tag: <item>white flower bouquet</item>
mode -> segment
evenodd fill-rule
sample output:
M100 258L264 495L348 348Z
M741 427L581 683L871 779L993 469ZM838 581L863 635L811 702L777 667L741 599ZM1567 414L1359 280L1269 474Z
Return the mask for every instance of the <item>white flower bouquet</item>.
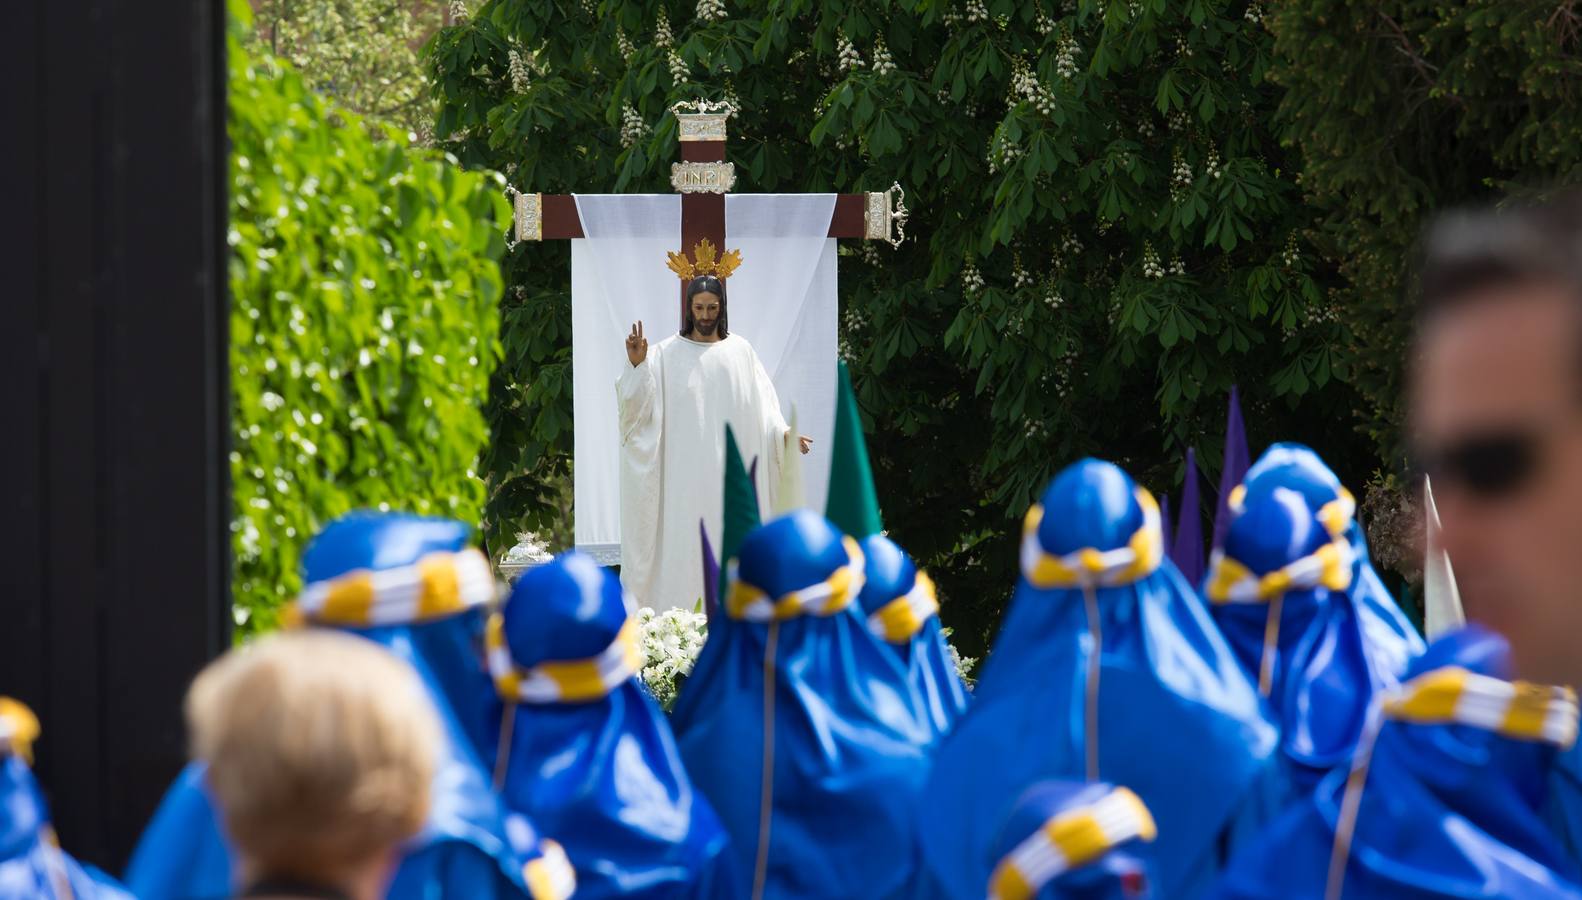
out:
M654 697L667 711L674 704L680 680L690 673L706 639L706 617L703 613L681 609L670 609L657 613L651 608L643 607L638 610L640 630L640 645L643 655L642 680Z

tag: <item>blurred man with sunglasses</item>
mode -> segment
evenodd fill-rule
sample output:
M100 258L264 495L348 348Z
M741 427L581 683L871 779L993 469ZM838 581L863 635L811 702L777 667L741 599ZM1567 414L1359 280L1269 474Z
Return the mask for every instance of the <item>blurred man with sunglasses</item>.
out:
M1533 681L1582 686L1582 193L1573 192L1543 205L1447 216L1428 234L1420 277L1421 315L1412 389L1413 438L1419 465L1430 477L1466 614L1509 638L1518 676Z

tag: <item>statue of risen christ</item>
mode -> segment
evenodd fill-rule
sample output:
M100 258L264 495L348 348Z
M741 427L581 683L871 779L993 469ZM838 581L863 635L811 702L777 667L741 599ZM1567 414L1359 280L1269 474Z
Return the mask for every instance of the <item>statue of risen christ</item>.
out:
M792 432L781 411L775 387L753 348L742 336L729 334L725 282L711 274L689 280L683 330L650 347L641 321L634 323L624 342L630 365L617 382L621 452L621 582L639 604L661 610L674 607L692 608L704 595L699 524L702 520L714 547L721 539L725 425L730 424L744 461L756 460L757 494L773 505L782 461L791 448ZM808 453L812 442L809 437L796 436L798 451Z

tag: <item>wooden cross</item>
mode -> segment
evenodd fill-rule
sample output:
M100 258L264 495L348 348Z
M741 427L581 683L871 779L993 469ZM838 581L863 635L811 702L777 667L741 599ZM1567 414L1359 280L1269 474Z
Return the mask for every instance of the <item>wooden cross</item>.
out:
M672 165L671 186L681 194L681 251L689 255L700 240L707 239L723 251L725 244L725 195L736 183L734 164L726 161L727 121L732 111L728 106L701 101L677 104L672 110L678 121L678 139L681 161ZM827 234L832 238L878 239L898 245L903 238L907 215L903 192L897 183L883 192L837 194ZM518 241L585 238L573 194L517 194L515 198L515 232ZM682 284L681 323L684 328L686 309Z

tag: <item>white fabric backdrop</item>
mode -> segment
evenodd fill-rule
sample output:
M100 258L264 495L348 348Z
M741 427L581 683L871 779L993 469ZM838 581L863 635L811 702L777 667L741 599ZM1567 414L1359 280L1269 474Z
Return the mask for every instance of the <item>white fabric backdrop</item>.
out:
M729 282L730 327L753 345L775 384L787 421L794 403L798 416L798 430L814 439L813 451L802 459L805 498L809 506L822 513L827 489L836 399L838 298L836 240L827 237L836 195L727 194L725 204L726 244L742 251L743 264Z
M677 276L666 267L667 252L680 249L680 195L576 195L585 238L572 241L575 541L606 564L619 562L619 451L615 383L627 363L623 342L632 322L642 319L651 344L673 333L678 325L679 291ZM826 237L835 202L834 194L800 195L743 194L726 196L726 248L741 249L744 263L729 280L729 328L752 345L772 378L788 421L794 402L801 432L815 439L813 452L803 460L807 503L821 511L826 493L834 418L838 303L835 240Z

